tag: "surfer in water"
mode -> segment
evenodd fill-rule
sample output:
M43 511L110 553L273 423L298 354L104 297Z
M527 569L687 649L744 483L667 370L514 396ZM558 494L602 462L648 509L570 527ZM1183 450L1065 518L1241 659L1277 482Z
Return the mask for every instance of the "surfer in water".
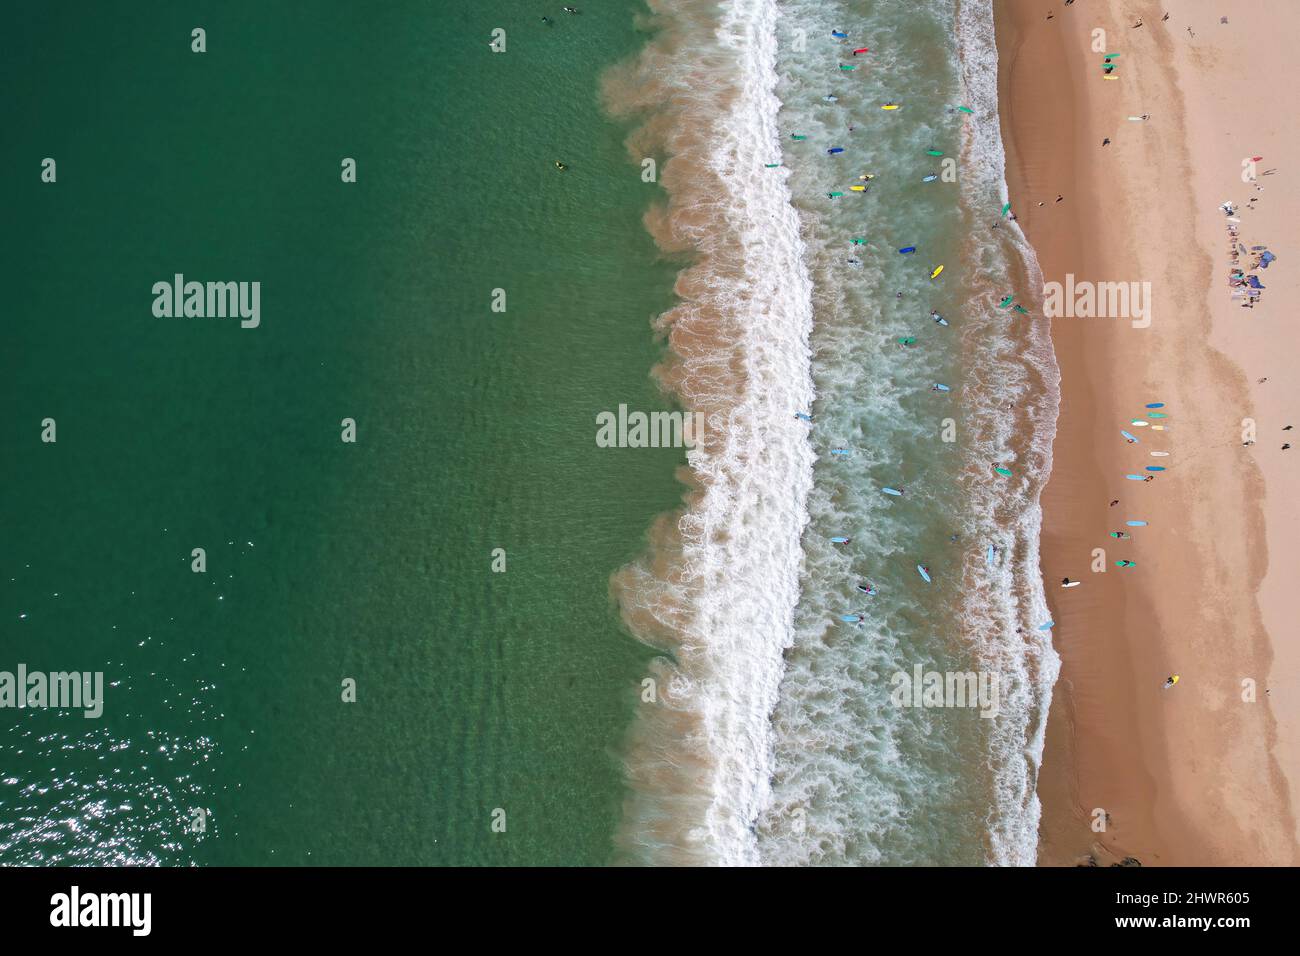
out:
M581 12L575 8L571 6L563 6L563 11L570 14L578 14Z
M1068 586L1071 582L1068 577L1063 577L1061 584L1063 587Z
M562 171L567 170L567 165L559 161L555 161L554 165L557 170Z
M861 583L857 585L857 590L868 595L874 595L876 591L875 587L868 582L866 583Z

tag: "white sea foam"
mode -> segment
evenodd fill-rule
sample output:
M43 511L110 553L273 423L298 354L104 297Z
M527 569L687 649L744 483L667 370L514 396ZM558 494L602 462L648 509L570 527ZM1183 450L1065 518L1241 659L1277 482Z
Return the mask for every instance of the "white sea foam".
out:
M1050 468L1057 374L1046 327L996 310L1018 258L1030 278L1020 295L1040 286L1032 251L1014 225L991 229L1006 194L996 98L996 51L988 2L928 1L861 12L833 3L791 3L791 14L813 39L809 54L783 57L785 122L811 135L791 179L811 257L817 312L814 372L822 402L817 429L836 429L821 444L853 448L852 465L822 461L811 496L803 591L775 726L774 788L759 825L761 856L772 863L1034 863L1039 810L1035 791L1045 717L1058 661L1040 624L1048 619L1038 560L1039 491ZM889 674L937 660L999 673L1004 689L1000 715L986 723L948 712L901 711L890 704L883 687ZM928 268L902 267L893 247L914 244L938 261L948 254L950 282L961 283L951 328L936 336L922 318L942 291L925 281ZM822 145L857 141L844 155L881 163L868 196L826 202L826 183L858 171L829 168ZM914 186L927 144L949 141L960 130L960 208L938 186ZM837 27L873 50L862 69L834 86L838 104L821 103L827 72L849 57L826 37ZM857 270L844 268L844 243L858 229L872 239ZM961 442L946 448L935 439L935 418L949 414L961 421ZM944 561L934 587L920 585L911 566L921 558ZM870 112L887 100L903 100L905 111L895 123ZM915 333L922 325L923 348L901 354L892 338ZM925 383L945 380L959 387L938 407ZM944 103L970 105L972 118L942 121ZM877 596L865 600L852 589L862 577L881 582ZM878 491L882 484L908 485L906 499L888 499ZM990 481L993 462L1012 464L1014 479ZM835 623L844 611L867 614L861 627ZM990 542L1001 548L1002 559L991 569L983 556ZM851 549L826 543L836 532L854 536ZM963 233L959 252L947 234Z
M693 114L678 121L704 123L698 111L721 105L723 110L708 117L709 146L684 160L703 164L728 187L725 197L708 210L676 210L686 222L679 229L703 255L706 271L713 251L731 268L691 275L684 303L670 317L673 334L699 338L674 375L685 405L709 409L712 440L688 455L699 488L677 525L680 552L666 562L654 554L620 573L615 589L633 632L672 651L674 663L662 663L663 702L644 706L631 735L627 757L631 787L620 843L633 859L645 862L755 863L758 855L752 828L771 778L769 715L775 705L798 592L805 499L812 480L812 451L795 412L810 409L813 399L807 341L811 324L810 288L797 221L784 180L754 161L780 152L776 122L774 0L737 0L722 7L712 37L692 36L672 57L682 74L670 95ZM711 102L701 84L715 84L724 93Z

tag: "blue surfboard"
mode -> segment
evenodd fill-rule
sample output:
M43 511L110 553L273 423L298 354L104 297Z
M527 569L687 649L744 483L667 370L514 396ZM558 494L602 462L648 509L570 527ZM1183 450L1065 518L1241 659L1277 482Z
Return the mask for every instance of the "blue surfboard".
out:
M1147 522L1139 520L1130 520L1126 521L1126 525L1133 527L1138 527L1147 526Z
M912 253L916 251L916 246L909 246L898 249L899 254L907 254Z
M917 567L918 572L921 576L927 583L931 582L931 578L927 571L926 571L924 567L918 564Z
M903 494L902 490L895 489L891 487L883 487L882 490L884 493L896 496L902 496Z

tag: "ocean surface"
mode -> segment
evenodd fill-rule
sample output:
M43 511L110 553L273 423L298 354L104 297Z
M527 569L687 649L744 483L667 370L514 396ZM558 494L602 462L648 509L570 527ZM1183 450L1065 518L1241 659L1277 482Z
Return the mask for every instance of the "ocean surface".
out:
M1035 783L1055 661L1038 563L1038 493L1049 472L1058 378L1045 328L1000 302L1035 311L1036 263L1005 205L991 12L987 0L604 0L574 16L519 0L477 4L226 4L197 16L159 2L19 11L0 43L9 126L0 154L5 209L0 439L0 669L104 671L105 715L0 708L0 864L1033 864L1038 814ZM151 286L173 277L262 282L262 324L153 316ZM696 448L600 448L595 416L619 408L702 413L704 438ZM997 676L997 716L966 707L897 707L894 676L917 668ZM342 158L357 159L357 183L340 182ZM40 181L42 158L57 159L57 183ZM207 53L190 52L193 27L207 30ZM57 443L40 441L44 418L57 420ZM340 441L342 419L356 419L357 442ZM194 547L206 548L207 572L190 570Z
M609 594L610 574L645 548L646 528L679 500L682 449L597 448L595 415L623 403L646 411L673 408L648 373L663 354L650 320L671 305L675 265L659 256L641 218L657 191L628 160L622 127L600 109L600 74L642 46L633 3L609 3L548 28L522 0L512 3L224 3L196 13L166 2L28 6L8 12L0 49L7 129L2 141L4 322L0 330L0 669L104 671L107 701L98 721L65 712L0 709L0 864L599 864L610 860L624 792L618 752L651 651L627 634ZM180 272L190 279L261 281L261 326L244 330L228 319L155 319L151 286ZM193 27L207 29L207 54L190 53ZM57 183L40 182L42 158L57 159ZM207 549L207 573L190 571L192 548ZM357 183L341 182L342 158L357 159ZM39 441L45 417L57 420L57 444ZM495 27L508 31L505 54L488 49ZM343 418L357 420L356 444L340 441ZM357 680L357 703L342 703L341 681ZM191 833L194 808L207 810L205 833ZM506 551L506 573L492 573L494 548ZM496 288L507 290L505 313L490 310Z
M677 526L662 528L651 552L619 577L626 620L635 634L673 654L660 679L672 691L658 708L642 707L630 751L632 796L619 838L622 852L638 862L814 864L1033 864L1037 839L1036 775L1050 690L1057 671L1038 562L1039 490L1049 473L1058 374L1045 330L1002 303L1011 294L1030 312L1037 267L1019 229L1002 215L1006 194L996 100L997 57L988 2L813 2L660 0L663 33L615 89L615 100L652 112L644 126L675 154L664 170L671 208L656 228L663 245L693 247L700 258L678 283L684 302L665 318L680 365L668 377L689 406L705 408L716 432L691 460L699 485ZM891 698L894 674L911 674L979 673L999 680L996 717L959 707L899 707Z

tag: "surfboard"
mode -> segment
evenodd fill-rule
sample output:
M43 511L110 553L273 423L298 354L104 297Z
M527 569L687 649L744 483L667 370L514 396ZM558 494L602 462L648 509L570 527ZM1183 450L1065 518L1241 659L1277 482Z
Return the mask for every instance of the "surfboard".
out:
M882 490L884 493L896 496L902 496L903 494L902 490L895 489L891 487L883 487Z
M901 108L899 104L886 104L881 106L881 109L886 111L897 110Z
M856 70L856 65L852 65L840 64L840 69L843 71L851 71Z
M938 324L945 327L949 325L947 320L940 316L934 320Z
M836 38L843 39L847 38L847 34L839 31L833 30L831 33L832 37Z
M836 455L846 456L850 454L849 449L835 448L831 450L831 454Z
M861 185L854 185L850 187L850 191L859 192L865 192L868 187Z
M1149 414L1149 418L1156 419L1161 419L1169 416L1164 413L1157 412L1153 412Z
M843 544L841 543L846 543L850 540L848 537L838 536L831 538L832 543Z
M1039 630L1047 630L1051 629L1054 625L1054 621L1050 620L1049 621L1039 626Z
M939 157L945 154L941 151L931 149L926 151L926 154L932 156Z
M827 154L836 154L844 152L844 147L832 147L827 150Z
M869 48L861 48L853 50L853 54L856 55L863 53L869 52Z
M1028 315L1028 311L1019 305L1014 305L1013 310L1021 314Z
M1010 305L1014 301L1014 296L1008 294L999 304L999 308L1004 308Z
M845 194L842 192L831 192L826 194L828 198L838 198L843 196Z
M931 578L929 574L924 567L918 564L917 567L918 572L921 576L927 583L931 582Z
M1170 452L1160 451L1153 451L1150 453L1152 457L1166 457L1170 455Z
M1128 520L1125 525L1132 527L1140 527L1147 526L1147 522L1142 520Z
M916 251L916 246L909 246L898 249L899 254L907 254L912 253Z
M840 618L841 621L853 623L859 623L861 619L859 615L841 615Z
M1129 432L1125 430L1121 430L1122 436L1129 440L1133 442L1139 442L1139 440Z
M855 237L850 240L852 244L857 245L865 245L867 241L865 238L859 237Z
M1125 477L1130 480L1143 481L1145 480L1145 476L1139 475L1130 474Z
M1166 430L1166 426L1162 425L1151 425L1153 431L1162 431Z
M949 392L951 391L950 387L944 384L940 383L936 383L933 387L935 391L936 390L944 392Z
M931 174L924 177L923 178L922 182L930 182L934 181L938 178L937 174Z
M962 112L973 115L974 111L970 108L965 106L960 106L956 108Z
M1115 75L1111 74L1112 75L1107 75L1103 76L1103 79L1110 80L1116 80L1119 78Z
M773 163L771 164L765 164L765 168L777 168L782 165L778 163Z
M1156 409L1164 407L1165 403L1159 402L1154 403L1149 403L1145 405L1146 408L1151 409Z
M1133 567L1137 563L1126 559L1122 559L1115 562L1118 567L1124 568Z
M945 267L944 265L938 265L932 272L930 276L932 280L939 276L943 271Z
M987 565L992 566L994 562L996 553L993 545L989 545L987 548L986 557L986 561Z
M807 139L807 135L792 134L791 136L792 140L797 141L803 141Z
M1146 470L1152 472L1162 472L1168 469L1162 466L1146 466Z
M994 467L995 472L1004 476L1012 476L1012 472L1008 469L1001 467Z
M1071 582L1061 585L1062 588L1071 588L1079 586L1082 582L1075 581L1071 581Z
M1002 208L1002 212L1001 214L1005 217L1011 206L1011 202L1006 202Z
M1143 420L1135 419L1131 420L1131 424L1140 427L1146 427L1149 423Z

